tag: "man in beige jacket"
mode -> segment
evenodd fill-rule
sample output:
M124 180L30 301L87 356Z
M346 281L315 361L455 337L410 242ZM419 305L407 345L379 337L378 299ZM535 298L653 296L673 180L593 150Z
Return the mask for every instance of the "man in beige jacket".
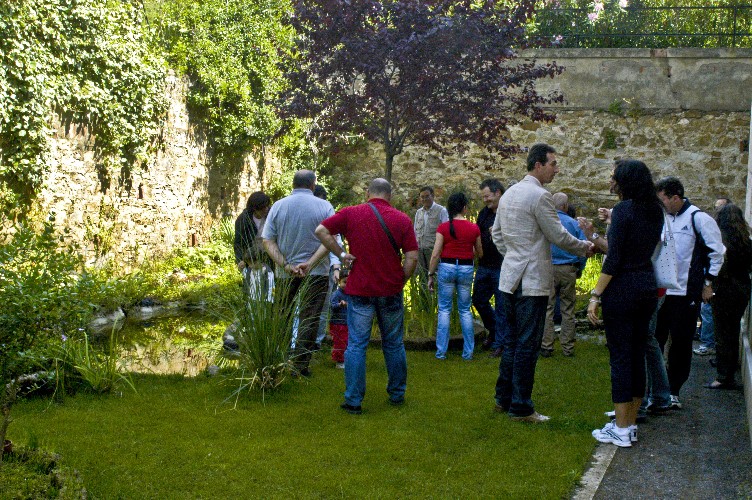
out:
M573 237L562 225L556 212L551 193L542 186L551 182L559 170L554 149L546 144L535 144L530 149L527 159L527 174L523 180L509 188L502 197L492 231L493 241L504 256L500 276L501 303L511 328L505 339L496 388L496 410L508 413L513 420L529 422L545 422L550 418L536 412L531 397L534 381L534 374L543 336L548 298L553 284L553 270L551 254L551 243L578 256L592 256L593 244Z

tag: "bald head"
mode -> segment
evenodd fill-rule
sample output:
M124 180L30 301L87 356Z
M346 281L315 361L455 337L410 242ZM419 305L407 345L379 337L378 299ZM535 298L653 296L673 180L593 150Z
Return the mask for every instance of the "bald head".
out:
M552 195L555 208L558 210L565 212L567 211L568 203L568 196L562 192L558 192Z
M369 184L368 189L368 198L380 198L384 199L388 201L391 197L392 189L391 185L386 179L380 178L376 178Z

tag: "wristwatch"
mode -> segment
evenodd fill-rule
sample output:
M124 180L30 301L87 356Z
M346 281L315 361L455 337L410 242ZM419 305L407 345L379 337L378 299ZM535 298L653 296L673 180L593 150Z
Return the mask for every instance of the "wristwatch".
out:
M339 258L340 256L340 259L344 259L345 255L346 257L346 252L344 251L340 254Z
M712 286L713 282L711 280L707 279L705 279L704 284L705 287Z
M590 236L591 241L595 241L596 240L600 237L599 233L595 232Z
M591 296L599 298L601 295L597 293L595 289L593 289L590 293Z

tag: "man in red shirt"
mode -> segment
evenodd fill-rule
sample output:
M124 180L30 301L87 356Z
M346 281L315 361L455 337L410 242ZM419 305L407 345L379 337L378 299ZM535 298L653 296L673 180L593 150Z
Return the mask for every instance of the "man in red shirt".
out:
M390 205L391 185L385 179L377 178L370 183L367 191L368 201L364 204L344 208L321 223L314 232L328 250L340 256L341 261L351 269L345 292L350 298L347 315L349 340L345 355L345 401L340 407L352 414L362 414L361 404L366 386L366 351L371 334L372 321L376 315L382 338L382 345L388 377L387 391L390 403L398 406L404 402L407 373L406 355L403 341L404 327L403 287L406 281L415 271L418 257L418 246L410 217ZM345 252L332 235L343 235L348 241L350 252ZM400 252L404 252L404 260Z

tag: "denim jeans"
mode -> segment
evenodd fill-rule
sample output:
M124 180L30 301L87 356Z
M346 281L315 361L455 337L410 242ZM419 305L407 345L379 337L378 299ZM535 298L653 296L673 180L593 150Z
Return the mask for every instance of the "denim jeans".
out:
M372 323L375 315L381 333L382 347L388 378L387 390L390 400L398 402L403 400L406 388L407 374L406 354L403 342L404 328L404 316L403 295L400 293L392 296L377 297L350 296L347 311L347 321L349 333L348 345L345 354L345 403L354 406L360 406L365 394L366 386L366 353L371 334Z
M510 415L524 417L534 413L534 406L531 398L534 382L535 371L543 334L548 296L523 296L520 285L514 294L502 293L501 305L508 320L510 329L504 340L495 395L496 401L502 408L507 409Z
M662 350L655 336L655 330L657 322L658 311L663 303L665 297L660 297L650 322L646 343L646 362L647 384L645 395L641 406L645 410L650 402L660 407L664 407L670 404L670 387Z
M702 322L700 332L700 345L710 349L715 349L714 320L712 308L710 303L702 303L700 310L700 315Z
M436 357L443 360L446 356L450 333L450 316L452 308L455 287L457 291L457 301L462 332L464 341L462 357L467 360L472 359L474 347L474 333L471 308L471 288L473 280L474 267L470 265L463 265L440 263L438 269L438 315L436 341L437 350Z
M328 329L328 325L331 312L328 306L332 291L336 288L336 284L334 280L334 268L330 266L328 288L325 301L325 305L322 309L319 320L319 326L316 339L316 343L319 349L326 336Z

